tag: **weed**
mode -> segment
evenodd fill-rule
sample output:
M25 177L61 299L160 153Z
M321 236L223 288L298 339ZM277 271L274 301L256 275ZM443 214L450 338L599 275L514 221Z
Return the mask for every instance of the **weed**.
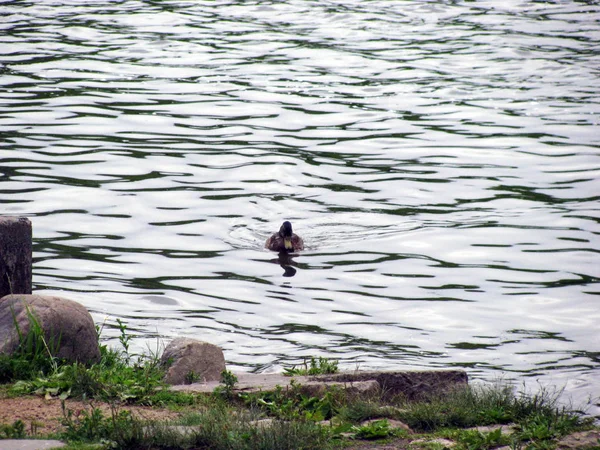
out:
M62 423L67 428L62 437L70 441L85 442L99 442L107 444L108 447L127 448L132 444L141 440L143 436L143 430L141 422L135 419L129 411L123 410L119 411L115 408L112 408L111 417L106 417L100 409L92 407L91 412L81 411L74 413L71 409L67 410L63 401L62 405L63 411L63 419Z
M186 392L169 390L165 388L166 389L160 389L150 395L145 399L144 404L151 406L165 407L167 406L175 408L190 406L206 403L210 400L204 397L204 396Z
M128 363L131 357L129 350L130 341L133 337L127 333L127 327L125 323L120 320L122 319L117 318L117 323L120 331L119 340L123 348L123 354L127 363Z
M397 411L398 410L383 406L378 400L366 400L358 399L341 406L337 416L343 421L347 421L353 423L357 423L374 418L382 418L387 417L392 418L397 415Z
M2 424L0 426L0 439L23 439L26 435L25 430L25 426L24 422L20 420L16 420L12 425Z
M221 373L221 382L222 386L218 386L218 387L214 389L214 395L221 396L230 399L234 397L233 393L234 393L235 386L238 381L237 377L232 372L224 369Z
M490 449L509 443L509 438L501 434L503 429L499 428L490 432L481 432L477 430L460 430L452 437L457 440L458 445L457 448L461 450L481 450Z
M324 449L330 448L329 434L322 427L306 422L274 421L264 426L257 426L250 421L250 417L242 414L232 415L230 410L224 407L210 409L200 414L196 421L202 425L195 428L188 446L195 448L227 449L238 450L262 449L269 450Z
M330 447L328 433L319 426L306 423L281 422L277 421L263 427L254 426L247 415L234 413L222 404L201 412L196 412L176 424L186 426L186 431L182 433L180 428L157 423L139 421L126 411L113 410L112 415L107 418L98 408L76 414L69 410L64 412L67 429L63 437L71 442L101 442L108 448L146 448L161 449L184 448L200 448L240 450L263 449L267 450L326 449Z
M338 361L330 361L329 359L322 357L317 358L311 357L309 366L306 358L303 363L304 368L297 368L297 366L293 366L290 368L284 368L284 376L302 376L311 375L332 374L338 372Z
M197 382L201 380L201 376L192 370L188 372L185 377L185 384L192 384Z
M398 434L397 430L391 428L388 419L380 419L382 420L377 420L365 425L352 427L351 431L355 433L355 437L359 439L371 440L382 439L395 436Z
M58 351L60 343L60 337L53 337L49 340L46 339L43 328L33 311L26 307L26 312L29 325L28 333L23 332L20 327L15 314L13 310L13 322L19 343L18 347L11 355L5 354L0 354L0 383L10 382L15 380L28 379L41 375L49 374L57 370L58 364L61 362L55 356Z
M61 366L57 371L45 377L39 377L33 380L16 382L13 388L13 392L20 393L33 393L50 396L61 396L61 398L74 397L96 398L104 400L118 400L124 402L136 401L142 403L154 394L156 390L164 386L162 379L164 372L152 361L142 362L133 366L128 365L122 360L112 365L107 365L104 360L89 367L79 363Z
M547 415L537 414L533 415L526 418L519 423L519 434L521 439L535 441L548 440L566 435L574 429L581 423L577 416L557 413L559 414L545 414Z
M330 390L326 391L323 396L319 397L312 396L304 393L301 385L296 383L292 380L289 389L283 389L280 385L273 391L257 394L244 396L247 405L253 406L257 406L271 416L284 420L301 420L317 422L329 419L337 412L340 401L341 392Z
M160 366L158 356L153 354L138 356L135 362L128 352L129 337L123 334L120 340L126 351L120 352L104 347L101 351L101 358L99 362L90 366L75 362L70 364L56 364L52 370L42 371L36 374L30 374L14 384L11 391L17 394L24 394L31 393L64 399L69 397L94 398L105 400L118 400L122 402L136 402L140 403L151 402L151 398L157 391L165 386L163 381L164 371ZM121 331L125 334L126 326L119 320ZM20 362L24 359L17 355L12 361ZM2 366L0 357L0 369Z

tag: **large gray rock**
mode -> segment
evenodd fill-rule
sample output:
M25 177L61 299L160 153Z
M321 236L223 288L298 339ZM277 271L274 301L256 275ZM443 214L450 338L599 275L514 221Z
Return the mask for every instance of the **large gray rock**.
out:
M32 318L39 323L44 332L45 340L54 356L72 361L85 362L94 362L100 359L100 353L95 325L91 316L84 306L74 301L55 296L25 295L13 294L0 298L0 353L12 354L19 346L20 341L17 327L22 336L26 336L30 329Z
M27 218L21 217L16 217L0 216L0 298L9 294L31 294L32 290L32 227L31 223Z
M192 382L200 382L204 383L212 381L219 381L221 377L221 372L226 369L225 361L223 353L219 347L209 343L188 338L175 338L166 348L161 358L161 363L168 369L165 378L165 382L169 384L176 385L188 384Z

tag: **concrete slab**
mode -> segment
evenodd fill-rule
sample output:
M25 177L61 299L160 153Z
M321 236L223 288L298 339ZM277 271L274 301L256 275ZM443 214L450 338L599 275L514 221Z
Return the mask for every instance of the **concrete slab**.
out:
M0 450L45 450L58 448L66 446L66 444L60 441L54 440L38 440L26 439L20 440L9 439L5 440L0 440Z
M402 395L411 400L424 396L442 394L451 389L467 385L468 379L466 372L459 370L433 370L429 371L414 371L344 372L328 375L287 377L281 374L266 374L236 373L238 380L235 386L235 392L250 392L271 391L280 386L285 389L291 386L292 380L315 395L328 387L336 386L356 394L366 394L378 391L390 396L397 395ZM171 386L172 390L202 393L210 393L221 384L217 382Z

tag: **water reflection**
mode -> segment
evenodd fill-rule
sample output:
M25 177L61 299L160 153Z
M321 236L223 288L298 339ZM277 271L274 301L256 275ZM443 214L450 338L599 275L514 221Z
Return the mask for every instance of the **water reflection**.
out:
M279 252L277 258L271 260L271 262L275 263L281 266L284 270L282 276L287 277L293 277L297 271L294 267L295 265L297 268L298 264L292 260L295 255L285 252Z

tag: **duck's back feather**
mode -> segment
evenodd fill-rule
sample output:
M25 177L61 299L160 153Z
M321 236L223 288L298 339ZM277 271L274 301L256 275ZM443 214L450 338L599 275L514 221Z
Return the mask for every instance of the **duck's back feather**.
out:
M265 247L270 250L279 252L298 251L304 249L304 244L302 238L295 234L292 235L292 240L293 250L287 250L285 247L284 240L278 233L274 233L271 237L269 237L265 243Z

